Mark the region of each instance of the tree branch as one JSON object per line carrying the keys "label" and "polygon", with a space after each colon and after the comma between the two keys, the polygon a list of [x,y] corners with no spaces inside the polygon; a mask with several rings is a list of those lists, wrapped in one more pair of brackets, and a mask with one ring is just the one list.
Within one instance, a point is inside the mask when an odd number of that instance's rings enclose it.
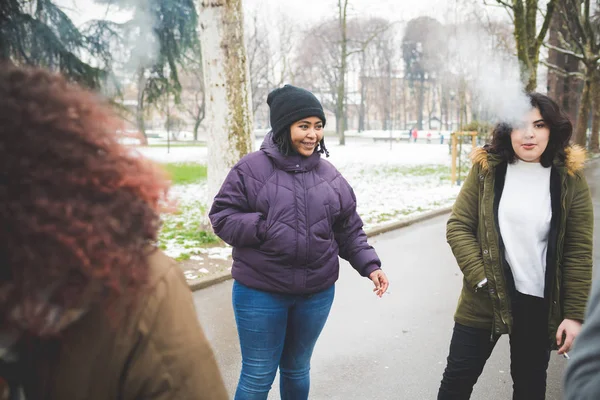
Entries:
{"label": "tree branch", "polygon": [[[573,4],[569,5],[567,4],[561,3],[559,10],[560,15],[562,16],[563,21],[566,26],[570,36],[571,36],[571,42],[575,43],[583,55],[585,54],[584,39],[586,38],[579,37],[575,32],[572,25],[570,16],[568,14],[568,8],[571,7],[571,9],[578,10]],[[573,19],[578,20],[579,16],[575,15]],[[563,46],[566,42],[563,37]],[[562,36],[561,32],[558,33]]]}
{"label": "tree branch", "polygon": [[549,28],[550,24],[555,8],[556,4],[556,0],[552,0],[547,3],[546,11],[546,15],[538,36],[536,42],[536,49],[538,52],[540,47],[543,42]]}
{"label": "tree branch", "polygon": [[[576,16],[575,14],[574,18],[566,19],[567,23],[569,22],[567,21],[573,20],[576,22],[576,26],[579,32],[581,40],[583,43],[587,43],[590,38],[587,37],[586,32],[582,24],[578,7],[576,4],[572,4],[570,5],[571,9],[576,11]],[[567,9],[568,5],[567,3],[571,3],[571,1],[567,0],[565,0],[565,5],[564,3],[565,10]]]}
{"label": "tree branch", "polygon": [[551,69],[563,77],[576,77],[581,79],[586,78],[584,74],[580,72],[569,72],[557,66],[546,61],[543,60],[539,62],[545,66]]}
{"label": "tree branch", "polygon": [[581,54],[579,54],[571,50],[566,49],[555,46],[548,43],[544,43],[544,47],[554,50],[562,54],[572,56],[576,58],[581,61],[585,61],[585,56]]}
{"label": "tree branch", "polygon": [[[502,0],[496,0],[496,2],[500,4],[498,5],[509,9],[514,10],[514,9],[513,5],[511,5]],[[489,5],[485,0],[484,1],[484,5]]]}

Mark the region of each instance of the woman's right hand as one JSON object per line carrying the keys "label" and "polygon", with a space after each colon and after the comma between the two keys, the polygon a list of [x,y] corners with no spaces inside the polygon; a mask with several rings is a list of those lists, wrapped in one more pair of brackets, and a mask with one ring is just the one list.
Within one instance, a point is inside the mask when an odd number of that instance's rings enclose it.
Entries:
{"label": "woman's right hand", "polygon": [[381,269],[377,269],[370,274],[369,277],[373,282],[375,286],[373,290],[377,296],[381,298],[388,288],[389,282],[385,273]]}

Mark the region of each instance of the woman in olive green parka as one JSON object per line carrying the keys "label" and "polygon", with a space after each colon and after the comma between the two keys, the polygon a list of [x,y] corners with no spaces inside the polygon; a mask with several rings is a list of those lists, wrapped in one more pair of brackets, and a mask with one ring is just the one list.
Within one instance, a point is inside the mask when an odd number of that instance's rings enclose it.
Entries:
{"label": "woman in olive green parka", "polygon": [[477,149],[472,154],[473,166],[460,192],[447,225],[447,240],[464,275],[463,286],[455,315],[455,323],[448,361],[437,399],[468,399],[477,380],[499,337],[503,334],[510,334],[511,356],[511,374],[513,379],[514,399],[545,399],[546,373],[551,349],[558,349],[560,354],[567,353],[580,330],[584,315],[592,272],[593,210],[589,189],[583,173],[585,150],[568,144],[573,130],[571,123],[555,102],[546,96],[534,93],[528,95],[532,107],[518,127],[500,123],[494,131],[491,145]]}

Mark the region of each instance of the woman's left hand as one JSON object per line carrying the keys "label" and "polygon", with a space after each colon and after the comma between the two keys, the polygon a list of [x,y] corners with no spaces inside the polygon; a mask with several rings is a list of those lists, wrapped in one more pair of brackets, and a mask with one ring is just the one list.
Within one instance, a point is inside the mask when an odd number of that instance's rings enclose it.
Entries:
{"label": "woman's left hand", "polygon": [[[580,332],[582,327],[582,323],[578,321],[569,319],[564,319],[560,325],[556,334],[557,346],[561,346],[558,351],[558,354],[563,354],[567,352],[571,349],[573,342]],[[566,338],[562,344],[563,336]]]}
{"label": "woman's left hand", "polygon": [[369,277],[373,282],[375,286],[373,290],[376,294],[378,296],[381,298],[386,291],[389,285],[389,282],[384,272],[380,269],[379,269],[372,272]]}

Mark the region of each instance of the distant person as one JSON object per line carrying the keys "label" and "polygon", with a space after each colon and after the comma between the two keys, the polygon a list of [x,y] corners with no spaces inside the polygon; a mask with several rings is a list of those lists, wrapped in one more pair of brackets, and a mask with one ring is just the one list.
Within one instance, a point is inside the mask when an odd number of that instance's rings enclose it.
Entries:
{"label": "distant person", "polygon": [[0,263],[0,395],[4,399],[88,400],[181,399],[224,400],[228,397],[210,346],[198,323],[192,295],[177,264],[155,247],[160,226],[160,211],[168,186],[164,175],[145,159],[132,155],[128,149],[117,142],[117,133],[123,126],[97,96],[67,82],[63,77],[40,70],[3,65],[0,69]]}
{"label": "distant person", "polygon": [[427,144],[430,144],[431,143],[432,133],[429,131],[427,134]]}
{"label": "distant person", "polygon": [[570,354],[570,360],[567,366],[564,385],[564,400],[593,400],[600,399],[600,381],[599,377],[600,367],[600,275],[595,278],[594,285],[587,307],[586,318],[579,336]]}
{"label": "distant person", "polygon": [[334,166],[322,158],[322,154],[328,155],[322,135],[326,120],[321,104],[311,92],[290,85],[271,91],[268,97],[272,130],[266,137],[260,149],[242,158],[231,170],[215,199],[209,214],[215,233],[233,247],[233,304],[242,355],[242,371],[235,396],[235,400],[266,399],[278,369],[280,373],[280,399],[308,400],[310,362],[314,346],[327,320],[334,297],[335,286],[339,273],[339,256],[347,260],[363,276],[372,280],[375,286],[374,291],[380,297],[387,291],[388,281],[375,250],[368,244],[361,219],[356,210],[356,198],[351,187]]}
{"label": "distant person", "polygon": [[503,334],[510,334],[511,374],[513,381],[513,400],[545,399],[547,370],[551,349],[558,349],[559,354],[568,353],[581,328],[592,272],[593,211],[590,193],[582,168],[586,157],[584,149],[568,144],[572,134],[572,123],[555,102],[545,95],[528,93],[531,108],[515,128],[503,122],[495,127],[491,145],[474,150],[472,169],[460,192],[447,225],[447,238],[464,277],[462,290],[454,318],[455,324],[446,366],[438,395],[439,400],[455,400],[468,399],[499,337]]}
{"label": "distant person", "polygon": [[413,142],[416,143],[418,138],[418,131],[415,127],[412,132]]}
{"label": "distant person", "polygon": [[444,143],[444,134],[442,133],[440,133],[440,144],[443,145]]}

